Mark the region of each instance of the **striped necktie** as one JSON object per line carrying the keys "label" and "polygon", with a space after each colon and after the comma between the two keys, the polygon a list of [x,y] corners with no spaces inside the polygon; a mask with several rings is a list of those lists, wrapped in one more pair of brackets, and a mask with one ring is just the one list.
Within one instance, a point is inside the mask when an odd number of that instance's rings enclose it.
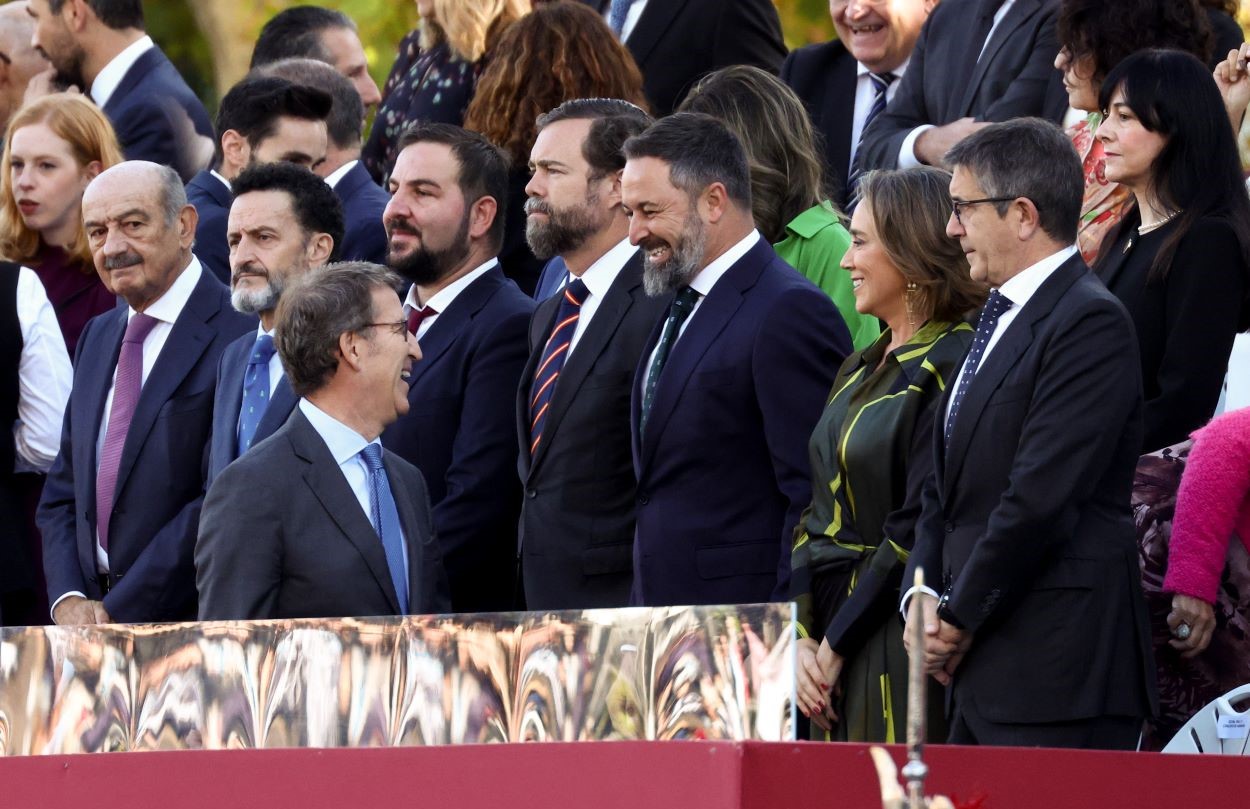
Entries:
{"label": "striped necktie", "polygon": [[545,346],[533,380],[530,406],[531,422],[531,457],[541,441],[546,418],[559,375],[566,360],[588,290],[580,278],[574,280],[563,290],[554,328]]}
{"label": "striped necktie", "polygon": [[848,181],[847,200],[855,199],[858,182],[863,173],[860,151],[864,136],[873,122],[885,109],[887,105],[887,93],[890,87],[898,78],[894,73],[868,73],[875,92],[872,104],[861,128],[859,140],[856,147],[854,168]]}

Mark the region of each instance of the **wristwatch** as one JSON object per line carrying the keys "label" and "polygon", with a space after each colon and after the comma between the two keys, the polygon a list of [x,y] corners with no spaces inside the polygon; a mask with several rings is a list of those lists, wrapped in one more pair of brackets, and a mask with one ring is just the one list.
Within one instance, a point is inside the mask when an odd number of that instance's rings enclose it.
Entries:
{"label": "wristwatch", "polygon": [[962,631],[965,627],[949,608],[949,604],[951,592],[949,588],[940,596],[937,608],[936,613],[939,618],[957,629]]}

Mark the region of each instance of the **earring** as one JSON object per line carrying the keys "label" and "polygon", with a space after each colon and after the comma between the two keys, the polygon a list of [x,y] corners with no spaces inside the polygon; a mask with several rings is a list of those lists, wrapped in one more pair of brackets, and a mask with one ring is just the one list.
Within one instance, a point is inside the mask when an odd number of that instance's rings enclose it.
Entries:
{"label": "earring", "polygon": [[915,326],[914,303],[914,299],[918,290],[917,284],[913,281],[909,281],[905,293],[905,302],[909,326],[914,330]]}

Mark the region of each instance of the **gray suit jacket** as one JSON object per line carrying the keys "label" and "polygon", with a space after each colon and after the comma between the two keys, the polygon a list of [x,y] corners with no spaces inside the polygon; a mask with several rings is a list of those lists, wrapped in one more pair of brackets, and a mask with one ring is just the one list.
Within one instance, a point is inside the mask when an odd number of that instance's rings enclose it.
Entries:
{"label": "gray suit jacket", "polygon": [[[381,542],[321,436],[297,407],[283,427],[221,472],[210,487],[201,517],[195,559],[200,620],[220,620],[393,615],[401,612]],[[450,606],[446,576],[434,535],[425,483],[418,469],[387,450],[384,461],[409,549],[409,614],[445,613]]]}

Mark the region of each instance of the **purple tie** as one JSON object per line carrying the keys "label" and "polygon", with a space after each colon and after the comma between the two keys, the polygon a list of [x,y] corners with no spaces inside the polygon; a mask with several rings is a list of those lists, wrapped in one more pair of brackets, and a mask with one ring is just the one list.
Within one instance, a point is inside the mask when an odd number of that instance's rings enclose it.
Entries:
{"label": "purple tie", "polygon": [[160,321],[148,315],[137,313],[129,321],[123,340],[116,370],[113,399],[103,445],[100,454],[96,488],[97,528],[100,545],[107,553],[109,547],[108,534],[120,461],[133,414],[142,390],[143,342],[154,326]]}

